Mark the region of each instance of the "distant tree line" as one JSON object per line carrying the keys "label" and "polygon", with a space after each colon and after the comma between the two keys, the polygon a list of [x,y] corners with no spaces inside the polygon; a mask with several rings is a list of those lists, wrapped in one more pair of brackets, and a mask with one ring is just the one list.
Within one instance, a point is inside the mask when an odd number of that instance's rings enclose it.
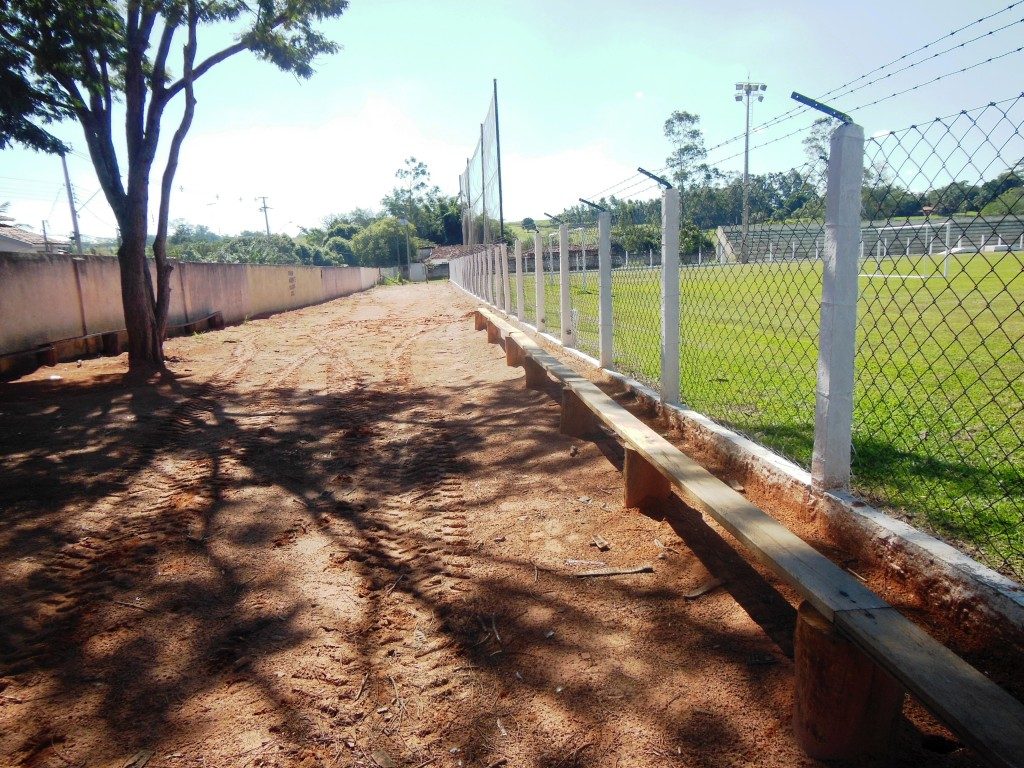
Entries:
{"label": "distant tree line", "polygon": [[[667,119],[662,129],[673,150],[667,161],[673,184],[680,190],[681,214],[681,253],[695,253],[700,246],[710,247],[709,232],[720,226],[739,225],[742,221],[743,197],[742,174],[725,172],[707,163],[707,153],[698,115],[678,110]],[[1024,159],[980,184],[956,181],[921,192],[913,192],[894,180],[892,170],[884,165],[866,168],[862,192],[864,216],[874,219],[895,219],[930,214],[944,216],[973,213],[989,216],[1024,214]],[[828,117],[816,121],[802,143],[807,160],[800,169],[749,175],[750,222],[781,222],[824,218],[829,139],[836,123]],[[610,197],[596,201],[612,212],[613,236],[630,252],[660,248],[660,199],[633,201]],[[594,224],[595,211],[582,204],[564,209],[557,217],[571,225]]]}
{"label": "distant tree line", "polygon": [[414,261],[418,248],[462,243],[460,209],[457,198],[442,194],[436,186],[428,186],[429,172],[424,164],[411,157],[395,175],[403,182],[382,199],[380,211],[358,208],[346,213],[329,216],[317,226],[304,229],[295,237],[284,234],[247,231],[237,235],[220,236],[206,226],[177,221],[168,240],[169,257],[184,261],[262,264],[291,264],[315,266],[397,266],[405,263],[407,243]]}

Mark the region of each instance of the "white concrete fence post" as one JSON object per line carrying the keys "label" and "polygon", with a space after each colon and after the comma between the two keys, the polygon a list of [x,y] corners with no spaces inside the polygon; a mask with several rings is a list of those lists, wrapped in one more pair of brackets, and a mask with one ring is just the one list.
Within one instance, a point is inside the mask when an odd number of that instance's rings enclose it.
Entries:
{"label": "white concrete fence post", "polygon": [[493,278],[493,289],[492,304],[499,309],[503,309],[502,300],[503,302],[501,259],[500,246],[496,245],[491,246]]}
{"label": "white concrete fence post", "polygon": [[536,319],[535,326],[538,332],[546,332],[545,285],[543,250],[543,240],[541,234],[535,230],[534,235],[535,288]]}
{"label": "white concrete fence post", "polygon": [[507,313],[511,313],[510,278],[508,264],[507,244],[503,243],[499,245],[499,252],[501,263],[502,285],[503,294],[502,299],[502,309]]}
{"label": "white concrete fence post", "polygon": [[663,404],[678,405],[680,400],[680,290],[679,255],[680,198],[678,189],[670,188],[662,192],[662,246],[661,297],[662,340],[661,357],[661,399]]}
{"label": "white concrete fence post", "polygon": [[820,489],[844,489],[849,486],[850,474],[858,280],[858,261],[864,149],[864,131],[860,125],[841,125],[831,136],[828,169],[819,352],[816,393],[814,442],[811,473],[813,485]]}
{"label": "white concrete fence post", "polygon": [[514,253],[516,276],[516,313],[517,319],[521,322],[525,321],[524,300],[525,293],[523,277],[523,263],[522,242],[517,238],[514,248]]}
{"label": "white concrete fence post", "polygon": [[602,368],[611,368],[613,364],[613,330],[612,285],[612,267],[610,234],[611,226],[611,213],[603,210],[598,217],[598,255],[599,289],[599,360]]}
{"label": "white concrete fence post", "polygon": [[492,299],[493,283],[492,273],[493,267],[491,255],[491,250],[490,246],[486,246],[484,250],[484,289],[481,298],[487,303],[493,303]]}
{"label": "white concrete fence post", "polygon": [[559,259],[560,281],[560,340],[564,347],[575,347],[575,335],[572,327],[570,281],[570,267],[568,225],[562,223],[559,228]]}

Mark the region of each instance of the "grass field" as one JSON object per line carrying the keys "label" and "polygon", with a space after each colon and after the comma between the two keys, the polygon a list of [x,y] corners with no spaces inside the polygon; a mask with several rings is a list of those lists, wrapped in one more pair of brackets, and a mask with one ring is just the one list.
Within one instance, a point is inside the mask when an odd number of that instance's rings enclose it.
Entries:
{"label": "grass field", "polygon": [[[954,541],[1004,572],[1024,577],[1024,254],[1002,253],[954,257],[948,279],[942,277],[941,256],[883,261],[881,271],[894,277],[861,277],[854,424],[854,488],[863,495]],[[781,263],[681,268],[681,397],[685,404],[761,442],[804,466],[809,466],[812,448],[821,282],[820,262]],[[660,371],[659,269],[634,269],[613,272],[615,367],[649,383],[656,382]],[[580,349],[597,354],[597,275],[572,275],[572,297]],[[549,275],[545,297],[548,331],[558,335],[558,276]],[[527,320],[535,321],[533,275],[525,278]],[[901,274],[929,275],[923,278],[899,278]]]}

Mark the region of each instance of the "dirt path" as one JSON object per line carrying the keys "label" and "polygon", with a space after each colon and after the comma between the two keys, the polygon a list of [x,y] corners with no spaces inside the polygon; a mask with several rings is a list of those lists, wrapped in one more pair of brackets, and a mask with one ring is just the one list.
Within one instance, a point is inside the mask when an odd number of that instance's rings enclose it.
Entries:
{"label": "dirt path", "polygon": [[[51,766],[578,766],[814,766],[795,746],[791,730],[793,597],[750,567],[694,513],[676,502],[659,521],[622,508],[621,451],[614,442],[584,442],[559,435],[557,399],[522,387],[521,371],[505,368],[502,350],[472,330],[468,303],[446,285],[389,288],[167,344],[175,380],[154,388],[125,386],[122,358],[61,365],[0,387],[0,458],[0,765]],[[912,707],[890,765],[974,765],[955,746]],[[592,566],[571,561],[600,561],[611,566],[655,565],[655,573],[586,580],[572,574]],[[612,543],[607,553],[588,545],[596,533]],[[725,586],[687,599],[716,578]]]}

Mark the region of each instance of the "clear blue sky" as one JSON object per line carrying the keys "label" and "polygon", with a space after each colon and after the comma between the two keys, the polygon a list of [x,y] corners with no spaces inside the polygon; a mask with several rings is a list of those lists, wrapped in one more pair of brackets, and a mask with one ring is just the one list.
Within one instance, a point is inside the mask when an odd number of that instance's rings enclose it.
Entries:
{"label": "clear blue sky", "polygon": [[[353,0],[347,14],[324,29],[345,48],[337,55],[321,59],[314,79],[302,82],[246,55],[237,56],[199,81],[197,117],[183,151],[170,215],[226,233],[263,227],[255,196],[268,195],[272,229],[291,232],[357,206],[373,208],[395,184],[394,171],[409,154],[427,162],[434,183],[453,195],[466,158],[474,148],[495,76],[499,82],[506,219],[513,220],[558,210],[632,175],[636,167],[661,168],[669,151],[660,129],[673,108],[699,113],[709,147],[742,131],[743,110],[732,98],[735,81],[749,77],[768,84],[765,102],[756,108],[755,123],[791,108],[791,90],[817,96],[973,20],[1012,4],[1012,0],[967,3],[944,0],[844,3],[781,0],[777,3],[646,0],[626,2]],[[870,135],[1015,95],[1024,89],[1019,73],[1024,53],[1016,54],[854,114]],[[45,218],[51,231],[64,235],[70,230],[59,159],[17,149],[0,152],[0,201],[11,201],[11,215],[37,229]],[[1021,46],[1022,23],[833,102],[843,110]],[[76,124],[58,130],[80,152],[69,160],[85,234],[112,235],[114,220],[100,192]],[[752,153],[752,171],[780,170],[801,162],[799,136]],[[1024,18],[1022,3],[905,63]],[[803,116],[753,138],[754,145],[811,122]],[[231,39],[230,29],[212,31],[202,43],[209,51]],[[743,149],[739,142],[710,156],[713,161]],[[741,156],[720,164],[727,171],[742,167]]]}

